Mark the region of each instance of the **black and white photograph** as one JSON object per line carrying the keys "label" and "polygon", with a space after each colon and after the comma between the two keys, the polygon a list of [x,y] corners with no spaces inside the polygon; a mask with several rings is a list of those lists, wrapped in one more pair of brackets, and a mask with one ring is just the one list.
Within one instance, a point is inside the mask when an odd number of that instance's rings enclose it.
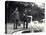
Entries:
{"label": "black and white photograph", "polygon": [[37,2],[39,3],[35,2],[30,2],[18,1],[5,1],[5,34],[9,34],[20,35],[24,35],[29,34],[30,35],[30,33],[36,33],[45,32],[45,25],[46,27],[45,22],[45,3],[43,3]]}

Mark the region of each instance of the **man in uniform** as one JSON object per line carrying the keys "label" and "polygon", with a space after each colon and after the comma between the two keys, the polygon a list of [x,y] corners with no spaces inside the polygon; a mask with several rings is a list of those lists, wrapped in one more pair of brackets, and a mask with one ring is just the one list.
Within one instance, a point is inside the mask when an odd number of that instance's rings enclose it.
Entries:
{"label": "man in uniform", "polygon": [[[23,19],[24,21],[23,28],[26,28],[27,29],[28,28],[28,24],[27,15],[27,11],[26,9],[24,15],[23,13],[24,18]],[[26,22],[26,23],[25,24],[25,22]],[[25,27],[25,26],[26,26],[27,27]]]}
{"label": "man in uniform", "polygon": [[[17,29],[17,27],[19,19],[19,15],[18,8],[16,8],[15,11],[15,18],[14,29]],[[15,24],[16,22],[16,26]]]}

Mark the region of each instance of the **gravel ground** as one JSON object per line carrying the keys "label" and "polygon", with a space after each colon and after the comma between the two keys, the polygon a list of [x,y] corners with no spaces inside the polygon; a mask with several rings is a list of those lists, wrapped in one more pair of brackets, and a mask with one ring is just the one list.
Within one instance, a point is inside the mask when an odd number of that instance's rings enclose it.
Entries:
{"label": "gravel ground", "polygon": [[[11,34],[15,32],[21,31],[20,30],[30,30],[31,31],[31,29],[35,30],[39,28],[39,29],[41,29],[45,31],[46,28],[45,27],[46,27],[46,24],[44,23],[44,24],[34,24],[33,22],[32,27],[31,24],[28,25],[28,29],[23,29],[22,25],[21,26],[18,26],[18,29],[15,29],[15,30],[13,29],[13,23],[11,24],[9,23],[7,24],[7,34]],[[44,29],[45,28],[45,29]]]}

